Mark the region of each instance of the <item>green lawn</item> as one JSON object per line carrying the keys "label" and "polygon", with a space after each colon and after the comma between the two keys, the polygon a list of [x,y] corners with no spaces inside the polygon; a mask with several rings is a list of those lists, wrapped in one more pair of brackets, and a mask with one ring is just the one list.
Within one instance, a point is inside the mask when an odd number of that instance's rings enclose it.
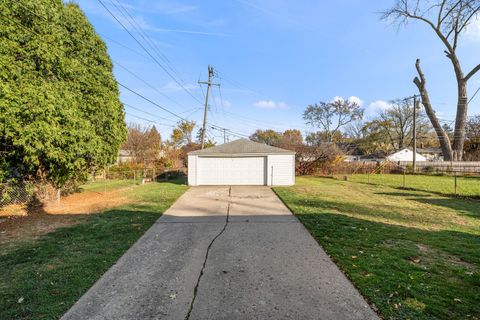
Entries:
{"label": "green lawn", "polygon": [[[94,192],[112,191],[118,189],[127,187],[135,185],[133,179],[129,179],[131,180],[100,180],[88,183],[83,185],[79,188],[81,192],[89,191]],[[140,181],[137,181],[137,185],[138,183]]]}
{"label": "green lawn", "polygon": [[[404,176],[400,174],[373,174],[369,175],[363,174],[355,174],[350,176],[349,177],[349,181],[382,185],[393,187],[404,187],[404,177],[405,179],[405,186],[406,188],[437,193],[448,195],[455,195],[455,182],[453,176],[425,175],[408,175]],[[457,177],[457,194],[461,196],[480,198],[480,176],[467,177]]]}
{"label": "green lawn", "polygon": [[86,217],[79,223],[72,226],[59,229],[26,243],[21,242],[0,256],[0,319],[57,319],[76,302],[81,296],[160,216],[188,187],[173,183],[152,183],[132,188],[128,195],[132,200],[131,204]]}
{"label": "green lawn", "polygon": [[275,188],[276,192],[295,214],[370,303],[387,319],[480,319],[480,202],[446,197],[437,194],[420,191],[408,191],[386,186],[342,181],[326,178],[298,177],[296,186]]}

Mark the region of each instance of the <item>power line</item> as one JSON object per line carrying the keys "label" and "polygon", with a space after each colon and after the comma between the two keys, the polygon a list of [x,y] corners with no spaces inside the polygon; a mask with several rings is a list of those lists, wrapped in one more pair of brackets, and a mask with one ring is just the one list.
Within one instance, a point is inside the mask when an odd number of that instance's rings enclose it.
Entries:
{"label": "power line", "polygon": [[[155,105],[161,109],[171,114],[180,119],[187,121],[186,119],[158,104],[147,98],[130,88],[115,80],[117,84],[121,86],[140,97],[149,102]],[[37,35],[42,37],[42,35],[35,31],[24,26],[13,19],[2,14],[5,17],[9,19],[18,26],[25,30],[29,32]],[[116,62],[114,62],[124,69],[141,81],[156,90],[153,86],[134,73],[134,72]],[[19,3],[22,7],[35,15],[40,18],[49,21],[44,17],[39,15],[33,11],[23,5]],[[174,101],[174,100],[163,94],[166,97]],[[87,42],[81,41],[85,44]]]}
{"label": "power line", "polygon": [[474,94],[470,99],[468,102],[469,105],[472,101],[480,91],[480,87],[479,87]]}
{"label": "power line", "polygon": [[210,126],[212,129],[219,130],[223,132],[224,130],[232,135],[234,135],[238,137],[245,138],[249,138],[249,136],[245,134],[236,132],[231,130],[214,124],[210,124]]}
{"label": "power line", "polygon": [[153,60],[158,66],[188,94],[195,100],[200,103],[202,103],[199,99],[192,94],[188,89],[167,70],[167,68],[162,65],[150,52],[128,29],[115,15],[104,3],[102,0],[98,0],[98,1],[104,8],[122,27],[137,43]]}
{"label": "power line", "polygon": [[155,106],[178,118],[181,120],[185,121],[189,121],[188,120],[181,116],[171,111],[157,103],[153,101],[139,93],[130,88],[123,84],[117,81],[118,84],[122,87],[141,98]]}
{"label": "power line", "polygon": [[116,63],[114,64],[116,65],[123,69],[133,76],[152,89],[173,103],[181,107],[185,107],[178,102],[172,98],[162,92],[158,89],[142,78],[118,62],[112,59],[112,62]]}
{"label": "power line", "polygon": [[162,117],[159,116],[149,112],[145,111],[142,109],[134,106],[127,103],[122,103],[126,106],[133,109],[148,115],[162,120],[176,122],[175,120],[170,119]]}
{"label": "power line", "polygon": [[[116,81],[118,85],[122,87],[146,101],[161,109],[166,112],[179,119],[183,121],[189,121],[185,118],[176,113],[171,111],[134,90],[123,84],[118,81]],[[248,138],[248,135],[240,133],[212,124],[211,127],[217,130],[221,130],[235,136],[244,138]],[[36,35],[43,36],[32,29],[28,28],[14,20],[0,13],[0,14],[8,19],[18,26],[25,30]],[[153,122],[152,120],[141,117],[125,112],[127,114],[132,116],[146,121]],[[23,7],[31,12],[35,15],[40,18],[48,21],[45,17],[41,16],[20,4]],[[148,83],[137,75],[135,76],[145,83]],[[133,72],[122,66],[120,66],[127,70],[131,73],[134,74]],[[161,124],[167,126],[174,127],[176,126],[165,124]],[[195,110],[193,113],[199,111],[199,108],[195,108]],[[105,5],[99,0],[102,4],[105,8]],[[122,25],[125,30],[125,27],[122,23]],[[171,121],[165,118],[162,118],[166,120]],[[106,10],[110,12],[107,7]],[[148,50],[145,51],[149,54]],[[142,46],[144,50],[146,49]],[[114,17],[117,21],[116,17]]]}
{"label": "power line", "polygon": [[[171,62],[158,48],[154,42],[137,22],[133,16],[129,12],[127,9],[120,1],[116,0],[115,1],[118,5],[118,6],[111,0],[109,0],[110,2],[122,15],[144,40],[163,62],[165,62],[167,66],[172,72],[177,74],[181,81],[185,84],[178,72],[174,67]],[[123,13],[122,10],[120,10],[123,9]]]}
{"label": "power line", "polygon": [[175,126],[173,125],[161,123],[139,116],[126,112],[124,112],[128,115],[139,119],[142,120],[152,123],[157,124],[163,126],[172,127],[174,128]]}

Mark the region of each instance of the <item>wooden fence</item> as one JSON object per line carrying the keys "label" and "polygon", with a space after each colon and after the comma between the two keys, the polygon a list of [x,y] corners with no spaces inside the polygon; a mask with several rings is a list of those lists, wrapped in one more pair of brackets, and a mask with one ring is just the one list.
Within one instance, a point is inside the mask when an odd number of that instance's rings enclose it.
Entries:
{"label": "wooden fence", "polygon": [[[416,164],[418,172],[451,172],[474,173],[480,173],[480,162],[476,161],[457,161],[453,162],[445,161],[431,162],[425,161],[427,162],[417,162]],[[395,163],[398,165],[404,167],[412,167],[412,161],[401,161]]]}

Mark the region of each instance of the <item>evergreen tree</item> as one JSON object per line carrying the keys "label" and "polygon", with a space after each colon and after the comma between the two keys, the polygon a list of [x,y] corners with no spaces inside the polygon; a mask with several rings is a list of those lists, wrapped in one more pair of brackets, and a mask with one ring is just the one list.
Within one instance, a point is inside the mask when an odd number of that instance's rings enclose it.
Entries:
{"label": "evergreen tree", "polygon": [[47,181],[58,188],[69,182],[85,179],[87,171],[105,166],[116,159],[120,145],[127,138],[123,107],[119,99],[118,87],[112,72],[113,67],[105,44],[96,33],[78,5],[57,0],[5,0],[0,3],[0,124],[2,132],[0,140],[0,150],[2,157],[0,164],[0,177]]}

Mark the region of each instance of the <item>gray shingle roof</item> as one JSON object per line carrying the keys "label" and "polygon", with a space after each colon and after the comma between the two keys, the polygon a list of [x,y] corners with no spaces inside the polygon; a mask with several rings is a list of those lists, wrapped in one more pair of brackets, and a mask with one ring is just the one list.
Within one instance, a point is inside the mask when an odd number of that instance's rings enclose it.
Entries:
{"label": "gray shingle roof", "polygon": [[228,143],[201,150],[192,151],[187,154],[190,155],[201,155],[205,156],[224,155],[236,155],[240,154],[251,155],[284,154],[295,154],[295,152],[288,150],[275,147],[260,143],[254,142],[250,140],[246,139],[240,139]]}

